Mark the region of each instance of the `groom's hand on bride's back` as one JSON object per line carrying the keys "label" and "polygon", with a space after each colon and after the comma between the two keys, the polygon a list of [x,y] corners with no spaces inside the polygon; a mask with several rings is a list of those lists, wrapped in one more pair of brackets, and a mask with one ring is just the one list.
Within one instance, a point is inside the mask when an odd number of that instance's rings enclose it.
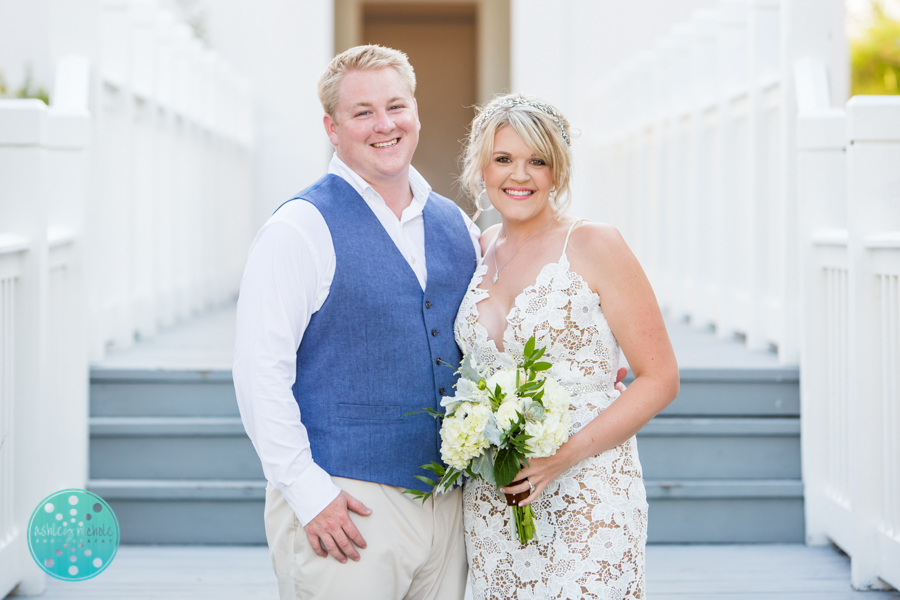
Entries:
{"label": "groom's hand on bride's back", "polygon": [[350,517],[349,510],[363,516],[368,516],[372,511],[363,504],[343,490],[329,505],[304,527],[306,533],[314,551],[321,557],[326,558],[329,554],[342,563],[346,563],[347,559],[358,561],[360,556],[356,548],[365,549],[367,544]]}

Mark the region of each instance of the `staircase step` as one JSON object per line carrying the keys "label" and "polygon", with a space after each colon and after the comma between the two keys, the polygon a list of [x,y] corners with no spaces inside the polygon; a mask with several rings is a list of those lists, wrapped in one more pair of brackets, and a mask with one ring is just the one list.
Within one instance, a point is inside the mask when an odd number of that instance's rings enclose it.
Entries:
{"label": "staircase step", "polygon": [[657,417],[645,426],[638,435],[638,451],[645,479],[799,479],[801,474],[800,451],[800,423],[798,418],[697,418]]}
{"label": "staircase step", "polygon": [[242,481],[180,480],[92,479],[88,483],[88,489],[104,498],[111,506],[119,522],[122,543],[134,544],[266,544],[263,518],[266,482],[262,480]]}
{"label": "staircase step", "polygon": [[93,367],[91,371],[90,408],[91,416],[239,416],[231,370],[149,369],[122,369]]}
{"label": "staircase step", "polygon": [[[799,395],[799,369],[795,366],[774,366],[749,368],[703,368],[689,367],[680,369],[680,394],[659,416],[800,416]],[[625,381],[626,385],[633,381],[633,374],[629,373]]]}
{"label": "staircase step", "polygon": [[238,417],[90,417],[90,474],[93,479],[199,479],[250,480],[263,478],[263,472],[257,455]]}
{"label": "staircase step", "polygon": [[799,543],[804,542],[803,485],[799,480],[713,481],[651,481],[646,482],[649,510],[648,542],[655,543]]}

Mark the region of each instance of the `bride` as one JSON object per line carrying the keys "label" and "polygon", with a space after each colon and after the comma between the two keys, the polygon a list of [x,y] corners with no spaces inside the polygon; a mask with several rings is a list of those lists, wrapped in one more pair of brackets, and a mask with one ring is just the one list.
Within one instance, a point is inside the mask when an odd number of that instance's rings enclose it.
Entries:
{"label": "bride", "polygon": [[[472,124],[464,157],[463,183],[482,204],[486,197],[502,216],[502,223],[486,230],[481,238],[483,256],[461,305],[455,324],[456,343],[485,367],[497,368],[503,351],[519,359],[527,339],[536,335],[537,347],[546,346],[552,374],[570,393],[572,430],[569,439],[552,457],[531,459],[515,478],[523,483],[500,490],[512,494],[529,492],[522,505],[533,504],[539,539],[522,546],[508,534],[506,501],[491,483],[469,479],[464,488],[464,520],[469,566],[476,598],[644,598],[644,556],[648,510],[634,434],[678,395],[679,377],[675,358],[654,293],[640,266],[617,230],[610,225],[570,219],[565,212],[572,174],[569,123],[554,107],[517,93],[497,98],[484,107]],[[614,389],[620,346],[636,378],[622,395]]]}

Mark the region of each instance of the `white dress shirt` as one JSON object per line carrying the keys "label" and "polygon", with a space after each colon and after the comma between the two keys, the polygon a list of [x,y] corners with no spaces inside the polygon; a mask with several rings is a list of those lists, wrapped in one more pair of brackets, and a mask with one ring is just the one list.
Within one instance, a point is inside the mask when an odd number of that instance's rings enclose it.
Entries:
{"label": "white dress shirt", "polygon": [[[261,460],[265,477],[284,497],[304,526],[332,502],[340,491],[323,469],[316,464],[311,453],[307,432],[291,389],[296,378],[296,353],[311,317],[322,305],[328,296],[335,271],[335,253],[329,229],[320,212],[308,201],[293,201],[280,208],[263,226],[252,243],[241,283],[238,304],[233,376],[242,422]],[[410,167],[409,182],[414,198],[398,219],[377,192],[335,154],[327,172],[343,178],[361,195],[414,271],[423,291],[427,281],[425,254],[423,209],[432,188],[414,168]],[[477,256],[480,252],[478,228],[461,209]]]}

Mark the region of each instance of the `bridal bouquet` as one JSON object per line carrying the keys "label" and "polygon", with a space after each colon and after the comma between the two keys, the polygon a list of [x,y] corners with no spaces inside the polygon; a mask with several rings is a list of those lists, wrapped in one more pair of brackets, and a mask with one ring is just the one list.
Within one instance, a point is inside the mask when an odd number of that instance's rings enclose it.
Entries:
{"label": "bridal bouquet", "polygon": [[[568,439],[570,427],[569,394],[554,378],[545,373],[553,365],[541,360],[546,348],[535,349],[535,338],[531,337],[525,345],[522,362],[512,368],[497,371],[486,377],[486,371],[477,365],[470,353],[463,357],[454,396],[441,399],[444,415],[429,408],[423,411],[443,420],[440,432],[442,440],[441,455],[447,466],[432,462],[421,467],[437,475],[437,482],[421,474],[415,477],[433,487],[431,491],[405,490],[410,494],[425,501],[434,491],[443,492],[449,491],[462,475],[483,479],[501,488],[511,484],[523,464],[528,464],[528,458],[551,456]],[[514,497],[507,494],[510,516],[510,531],[523,545],[537,537],[531,505],[520,507],[517,500],[527,497],[527,493]]]}

